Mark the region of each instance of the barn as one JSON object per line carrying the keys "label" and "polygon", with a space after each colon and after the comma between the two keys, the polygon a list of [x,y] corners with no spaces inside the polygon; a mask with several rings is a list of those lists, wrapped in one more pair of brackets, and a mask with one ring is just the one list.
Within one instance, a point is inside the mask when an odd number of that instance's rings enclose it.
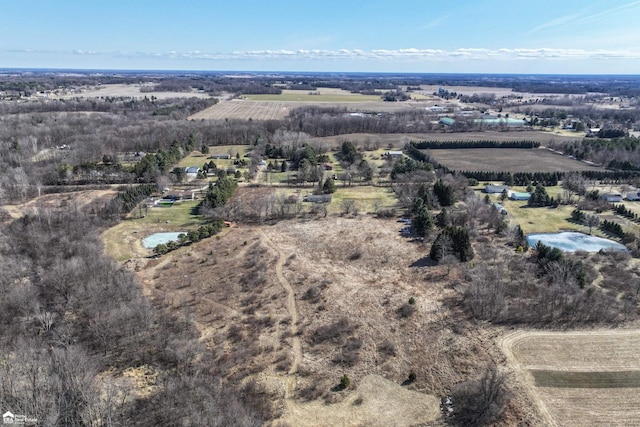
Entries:
{"label": "barn", "polygon": [[486,185],[485,188],[485,193],[494,194],[499,194],[506,190],[507,191],[509,191],[509,186],[505,185]]}
{"label": "barn", "polygon": [[530,199],[531,195],[530,193],[526,192],[511,192],[509,196],[509,199],[516,201],[525,201]]}

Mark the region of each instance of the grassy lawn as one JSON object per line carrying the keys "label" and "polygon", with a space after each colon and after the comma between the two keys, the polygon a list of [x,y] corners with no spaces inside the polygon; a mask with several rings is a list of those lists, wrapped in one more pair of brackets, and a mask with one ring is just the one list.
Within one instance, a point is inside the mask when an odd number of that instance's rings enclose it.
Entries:
{"label": "grassy lawn", "polygon": [[[143,219],[134,217],[125,220],[104,232],[103,237],[106,253],[118,261],[123,261],[138,256],[151,255],[151,250],[142,248],[140,241],[145,237],[156,232],[187,231],[194,229],[206,222],[204,218],[194,214],[193,210],[199,202],[195,201],[186,201],[167,208],[161,208],[157,207],[148,209]],[[138,211],[134,209],[133,216],[137,216]]]}
{"label": "grassy lawn", "polygon": [[[199,150],[191,152],[191,153],[183,158],[176,166],[179,167],[188,167],[193,166],[202,167],[203,164],[213,160],[216,165],[220,168],[226,168],[233,165],[233,160],[238,152],[242,158],[247,152],[250,146],[246,145],[227,145],[225,146],[209,146],[209,154],[202,154]],[[208,159],[208,156],[214,154],[229,154],[230,152],[233,158],[229,160],[223,159]]]}
{"label": "grassy lawn", "polygon": [[388,208],[396,206],[397,200],[394,193],[391,188],[387,187],[361,186],[343,187],[338,183],[337,191],[332,196],[332,201],[328,207],[328,211],[332,213],[337,213],[342,211],[342,202],[346,199],[354,199],[359,210],[371,213],[375,211],[374,206],[377,200],[382,208]]}
{"label": "grassy lawn", "polygon": [[588,231],[588,227],[576,224],[569,221],[570,215],[574,208],[571,206],[560,206],[557,208],[535,207],[528,207],[525,201],[511,201],[507,200],[502,204],[516,223],[520,225],[525,234],[535,233],[556,232],[561,230]]}

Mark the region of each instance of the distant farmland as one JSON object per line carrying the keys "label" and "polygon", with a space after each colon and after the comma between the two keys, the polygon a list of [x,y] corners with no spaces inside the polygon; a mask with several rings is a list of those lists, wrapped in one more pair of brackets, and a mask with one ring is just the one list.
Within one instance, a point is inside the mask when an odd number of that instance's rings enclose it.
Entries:
{"label": "distant farmland", "polygon": [[350,112],[392,112],[410,109],[424,109],[426,104],[418,101],[398,102],[384,102],[379,95],[364,95],[334,88],[319,88],[315,91],[283,90],[281,94],[243,95],[241,99],[235,99],[221,102],[191,116],[190,120],[222,120],[226,119],[257,120],[273,120],[284,119],[292,109],[304,106],[316,106],[343,109]]}
{"label": "distant farmland", "polygon": [[562,172],[597,170],[602,170],[602,168],[595,167],[543,149],[520,149],[490,148],[474,149],[450,149],[422,150],[442,165],[452,170],[464,171],[511,172],[551,172],[564,171]]}
{"label": "distant farmland", "polygon": [[190,120],[213,120],[236,119],[249,120],[247,119],[258,120],[279,120],[285,118],[289,113],[290,109],[301,105],[297,103],[285,102],[270,102],[258,101],[235,100],[231,101],[223,101],[191,116]]}

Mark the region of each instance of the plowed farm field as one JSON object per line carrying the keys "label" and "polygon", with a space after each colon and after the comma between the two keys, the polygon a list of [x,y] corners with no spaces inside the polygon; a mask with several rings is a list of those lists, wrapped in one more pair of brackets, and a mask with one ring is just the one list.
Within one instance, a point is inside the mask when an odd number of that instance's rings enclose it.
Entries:
{"label": "plowed farm field", "polygon": [[594,330],[573,332],[519,332],[509,335],[502,340],[501,345],[519,379],[526,384],[540,412],[547,420],[547,425],[560,426],[640,426],[640,330]]}
{"label": "plowed farm field", "polygon": [[[326,101],[327,97],[307,96],[303,101],[287,100],[279,101],[275,100],[263,100],[235,99],[227,101],[222,101],[189,117],[192,120],[222,120],[226,119],[257,120],[272,120],[285,118],[291,110],[304,106],[309,106],[313,105],[322,107],[344,109],[350,112],[392,112],[413,109],[422,109],[426,106],[420,102],[393,102],[371,101],[362,101],[363,97],[347,96],[342,96],[340,101]],[[344,101],[348,98],[352,98],[352,101]]]}
{"label": "plowed farm field", "polygon": [[191,120],[213,120],[236,119],[249,120],[247,119],[258,120],[277,120],[282,119],[288,115],[291,108],[295,108],[301,105],[301,103],[289,102],[278,102],[239,100],[233,100],[231,101],[223,101],[213,106],[199,112],[190,117]]}
{"label": "plowed farm field", "polygon": [[475,148],[471,149],[443,149],[423,150],[426,152],[441,164],[453,170],[462,171],[481,171],[498,172],[502,171],[513,172],[544,172],[602,170],[602,169],[568,157],[557,154],[545,149],[534,149]]}

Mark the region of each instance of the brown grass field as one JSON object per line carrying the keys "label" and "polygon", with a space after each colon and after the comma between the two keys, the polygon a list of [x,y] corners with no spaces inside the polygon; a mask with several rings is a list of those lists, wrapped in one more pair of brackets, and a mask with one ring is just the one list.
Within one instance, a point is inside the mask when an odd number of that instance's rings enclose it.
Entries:
{"label": "brown grass field", "polygon": [[[171,309],[189,316],[200,330],[202,342],[221,355],[220,363],[230,364],[229,378],[235,381],[255,379],[271,394],[280,420],[291,426],[342,425],[347,426],[442,426],[438,398],[448,386],[475,375],[490,359],[485,345],[471,329],[461,328],[455,332],[442,324],[447,315],[444,300],[453,293],[439,267],[427,269],[414,265],[426,255],[427,248],[401,236],[402,223],[363,215],[354,218],[331,214],[326,217],[307,216],[270,225],[255,226],[239,224],[220,235],[180,249],[155,260],[137,257],[124,263],[137,272],[147,295]],[[415,297],[415,312],[408,317],[399,316],[399,308]],[[341,391],[334,389],[343,374],[350,376],[352,386]],[[416,382],[402,386],[411,371],[416,374]]]}
{"label": "brown grass field", "polygon": [[338,108],[350,111],[362,111],[391,112],[425,107],[424,103],[415,101],[403,102],[362,101],[357,98],[347,101],[343,100],[348,96],[343,96],[330,101],[323,99],[332,99],[313,96],[307,96],[301,101],[291,97],[280,100],[276,98],[263,100],[237,99],[226,101],[222,101],[189,117],[190,120],[222,120],[226,119],[255,120],[272,120],[285,118],[292,109],[313,105],[331,108]]}
{"label": "brown grass field", "polygon": [[592,330],[588,331],[554,332],[534,332],[520,331],[503,337],[501,345],[519,381],[523,381],[546,420],[546,425],[559,426],[631,426],[640,424],[640,358],[640,330]]}
{"label": "brown grass field", "polygon": [[430,150],[424,150],[441,164],[453,170],[464,171],[477,171],[540,172],[602,170],[602,169],[551,152],[545,149],[510,149],[487,148],[483,149],[456,149],[448,150],[444,149]]}

